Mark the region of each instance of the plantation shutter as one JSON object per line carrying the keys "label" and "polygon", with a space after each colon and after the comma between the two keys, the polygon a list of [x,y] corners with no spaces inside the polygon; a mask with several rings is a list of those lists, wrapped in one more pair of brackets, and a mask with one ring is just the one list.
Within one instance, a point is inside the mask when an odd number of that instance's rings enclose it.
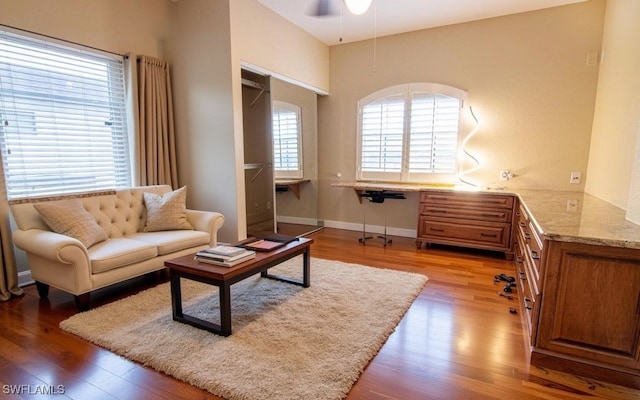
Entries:
{"label": "plantation shutter", "polygon": [[417,93],[412,96],[411,107],[409,167],[409,173],[453,173],[456,167],[460,106],[460,102],[457,98],[431,93]]}
{"label": "plantation shutter", "polygon": [[297,106],[281,102],[274,102],[273,119],[274,167],[277,177],[289,177],[302,178],[302,173],[300,147],[300,114]]}
{"label": "plantation shutter", "polygon": [[366,172],[388,172],[399,173],[402,168],[402,157],[404,122],[404,97],[399,95],[394,95],[369,103],[362,108],[361,125],[361,171]]}
{"label": "plantation shutter", "polygon": [[126,120],[123,57],[114,58],[45,41],[0,31],[0,147],[9,199],[130,186],[131,180]]}

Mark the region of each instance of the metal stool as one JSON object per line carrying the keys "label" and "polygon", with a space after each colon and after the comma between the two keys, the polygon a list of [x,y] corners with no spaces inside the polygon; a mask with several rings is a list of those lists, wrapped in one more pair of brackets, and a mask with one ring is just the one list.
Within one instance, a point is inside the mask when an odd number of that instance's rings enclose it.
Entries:
{"label": "metal stool", "polygon": [[[384,190],[367,190],[358,194],[362,198],[366,198],[373,203],[384,203],[384,199],[406,199],[403,193],[397,192],[392,192]],[[362,235],[359,239],[359,243],[365,244],[367,240],[372,239],[375,237],[366,235],[366,219],[365,217],[366,211],[363,211],[363,228]],[[387,219],[385,213],[384,224],[384,231],[383,235],[379,235],[376,237],[383,240],[385,246],[392,243],[392,240],[387,238]]]}

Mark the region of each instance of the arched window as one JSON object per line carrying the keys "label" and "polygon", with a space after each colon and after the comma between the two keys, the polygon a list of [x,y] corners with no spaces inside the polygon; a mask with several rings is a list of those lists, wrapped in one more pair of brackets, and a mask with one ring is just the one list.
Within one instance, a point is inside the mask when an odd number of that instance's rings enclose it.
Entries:
{"label": "arched window", "polygon": [[358,163],[357,180],[375,180],[395,182],[454,182],[456,174],[458,147],[461,142],[461,111],[467,95],[466,91],[448,86],[429,83],[413,83],[398,85],[380,90],[365,97],[358,102],[358,138],[357,155]]}

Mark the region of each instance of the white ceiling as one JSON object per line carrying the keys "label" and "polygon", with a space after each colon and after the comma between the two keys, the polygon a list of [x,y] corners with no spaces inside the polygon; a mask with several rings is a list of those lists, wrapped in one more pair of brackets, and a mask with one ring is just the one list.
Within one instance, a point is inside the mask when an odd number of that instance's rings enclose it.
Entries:
{"label": "white ceiling", "polygon": [[356,41],[405,32],[495,17],[581,2],[587,0],[373,0],[373,4],[365,14],[358,16],[350,14],[341,0],[330,0],[335,15],[323,17],[312,16],[318,0],[258,0],[258,1],[328,45],[340,44],[339,38],[343,38],[343,43]]}

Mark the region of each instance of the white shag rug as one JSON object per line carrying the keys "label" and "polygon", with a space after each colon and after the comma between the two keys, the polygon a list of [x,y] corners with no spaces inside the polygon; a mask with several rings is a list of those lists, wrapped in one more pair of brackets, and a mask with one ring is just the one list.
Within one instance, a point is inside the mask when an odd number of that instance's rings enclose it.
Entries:
{"label": "white shag rug", "polygon": [[[305,288],[269,279],[261,279],[258,274],[232,286],[232,336],[224,337],[172,320],[169,283],[165,283],[135,295],[89,311],[77,314],[60,323],[61,328],[129,359],[136,361],[227,399],[259,400],[266,399],[340,399],[345,397],[371,359],[375,356],[428,280],[424,275],[370,267],[315,258],[311,258],[311,287]],[[183,309],[185,313],[202,319],[219,323],[218,288],[182,278]],[[269,270],[274,274],[301,277],[302,257],[297,257]]]}

